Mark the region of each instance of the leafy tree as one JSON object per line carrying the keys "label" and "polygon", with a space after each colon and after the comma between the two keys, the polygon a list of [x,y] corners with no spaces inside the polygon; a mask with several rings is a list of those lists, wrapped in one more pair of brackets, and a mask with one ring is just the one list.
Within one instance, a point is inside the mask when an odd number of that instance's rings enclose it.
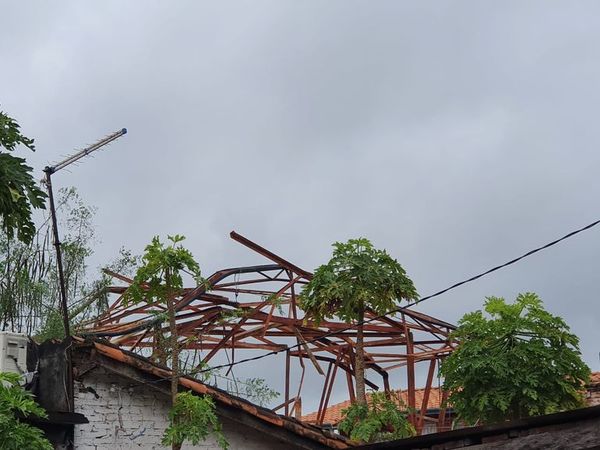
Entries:
{"label": "leafy tree", "polygon": [[[55,254],[52,244],[50,221],[42,217],[37,225],[37,229],[33,240],[27,244],[8,236],[4,230],[0,230],[0,328],[35,336],[39,342],[47,339],[64,337],[62,318],[58,301],[59,297],[58,278]],[[93,245],[96,241],[93,219],[96,210],[85,203],[74,188],[60,189],[57,206],[62,222],[61,227],[65,232],[63,239],[63,262],[69,305],[70,319],[74,327],[103,311],[108,305],[106,287],[110,285],[111,278],[105,275],[95,278],[91,273],[88,266],[89,257],[93,254]],[[137,263],[136,257],[122,248],[118,257],[107,265],[112,269],[127,276]]]}
{"label": "leafy tree", "polygon": [[0,448],[7,450],[20,450],[24,449],[37,450],[52,450],[53,446],[44,436],[41,430],[21,421],[18,417],[25,417],[34,416],[46,418],[47,414],[33,399],[33,395],[19,386],[19,375],[12,373],[0,373]]}
{"label": "leafy tree", "polygon": [[189,392],[182,392],[177,395],[175,403],[169,413],[169,425],[165,432],[162,441],[162,445],[180,445],[186,440],[195,445],[205,440],[211,432],[216,439],[218,445],[223,449],[227,449],[229,445],[222,432],[221,424],[216,414],[214,400],[208,396],[199,396]]}
{"label": "leafy tree", "polygon": [[[0,221],[8,237],[12,238],[16,231],[17,238],[25,243],[30,243],[35,235],[35,227],[32,220],[32,208],[44,208],[45,193],[39,189],[31,174],[32,168],[26,164],[25,159],[17,157],[5,152],[0,152]],[[24,136],[20,133],[20,127],[14,119],[0,111],[0,147],[10,152],[14,151],[19,145],[23,145],[35,152],[34,140]]]}
{"label": "leafy tree", "polygon": [[183,274],[188,273],[198,284],[206,282],[201,276],[199,265],[194,259],[190,251],[178,244],[185,239],[182,235],[168,236],[170,244],[166,246],[161,242],[158,236],[154,237],[151,243],[146,248],[143,256],[141,265],[137,270],[133,282],[125,293],[124,299],[129,302],[135,304],[142,302],[156,303],[166,305],[166,315],[169,325],[169,346],[172,375],[171,380],[171,396],[173,408],[170,415],[171,425],[166,431],[165,439],[172,444],[174,450],[179,449],[186,439],[193,440],[201,436],[207,436],[198,433],[196,429],[183,426],[188,420],[188,416],[192,416],[197,420],[202,420],[205,424],[212,423],[212,416],[214,409],[209,406],[213,403],[204,397],[200,400],[192,399],[188,396],[178,396],[179,379],[181,375],[179,358],[180,352],[179,337],[177,332],[175,302],[183,288]]}
{"label": "leafy tree", "polygon": [[319,322],[324,318],[336,316],[348,323],[357,322],[355,377],[356,381],[357,403],[366,403],[364,372],[364,344],[362,324],[367,308],[378,314],[385,314],[397,308],[397,301],[417,298],[416,289],[400,264],[384,250],[375,249],[369,240],[362,238],[350,240],[346,243],[334,243],[333,255],[328,263],[317,268],[312,279],[305,287],[301,295],[300,303],[307,315]]}
{"label": "leafy tree", "polygon": [[416,435],[416,430],[409,420],[406,408],[402,410],[396,402],[389,398],[382,392],[372,392],[367,403],[355,403],[342,411],[343,419],[338,426],[339,430],[355,441],[372,442],[379,442],[410,437]]}
{"label": "leafy tree", "polygon": [[461,319],[453,337],[458,343],[458,348],[442,363],[441,372],[445,378],[444,387],[450,391],[449,402],[458,413],[459,418],[469,423],[483,422],[490,423],[578,408],[584,405],[582,389],[589,379],[590,371],[581,358],[578,339],[560,317],[552,315],[544,309],[541,299],[534,293],[519,294],[514,304],[507,304],[503,298],[488,297],[484,307],[487,317],[480,311],[468,313]]}
{"label": "leafy tree", "polygon": [[[242,385],[242,389],[236,389],[236,395],[241,396],[252,402],[261,406],[265,406],[281,394],[270,387],[269,387],[264,379],[254,377],[252,378],[248,378],[244,380],[235,379],[234,383],[237,385],[238,383]],[[232,392],[229,389],[228,392]]]}

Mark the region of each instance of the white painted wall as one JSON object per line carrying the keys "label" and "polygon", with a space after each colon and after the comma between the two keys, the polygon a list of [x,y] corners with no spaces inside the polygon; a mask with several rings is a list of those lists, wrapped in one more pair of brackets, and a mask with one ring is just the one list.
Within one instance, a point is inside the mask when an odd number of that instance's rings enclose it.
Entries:
{"label": "white painted wall", "polygon": [[[99,368],[86,375],[83,381],[75,383],[75,412],[84,414],[90,423],[75,426],[75,446],[76,450],[166,449],[160,443],[162,435],[167,425],[167,416],[169,408],[168,398],[146,386],[133,385],[123,378],[113,375]],[[230,444],[230,449],[245,449],[250,450],[292,448],[289,443],[285,443],[270,436],[243,425],[221,418],[224,433]],[[198,446],[184,445],[183,450],[201,449],[210,450],[219,448],[213,439],[209,439]],[[92,388],[99,397],[88,391],[87,388]]]}

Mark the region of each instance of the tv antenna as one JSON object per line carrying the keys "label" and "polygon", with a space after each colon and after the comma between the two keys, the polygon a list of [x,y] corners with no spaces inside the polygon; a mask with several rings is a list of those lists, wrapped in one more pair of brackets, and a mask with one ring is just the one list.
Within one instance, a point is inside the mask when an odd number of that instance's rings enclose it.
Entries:
{"label": "tv antenna", "polygon": [[66,338],[70,337],[70,331],[67,296],[64,275],[57,219],[51,179],[53,174],[87,156],[119,138],[127,133],[127,128],[122,129],[105,137],[97,142],[68,157],[54,166],[48,166],[44,168],[45,176],[45,182],[48,192],[49,201],[52,224],[54,244],[56,251],[60,292],[60,303],[64,329]]}

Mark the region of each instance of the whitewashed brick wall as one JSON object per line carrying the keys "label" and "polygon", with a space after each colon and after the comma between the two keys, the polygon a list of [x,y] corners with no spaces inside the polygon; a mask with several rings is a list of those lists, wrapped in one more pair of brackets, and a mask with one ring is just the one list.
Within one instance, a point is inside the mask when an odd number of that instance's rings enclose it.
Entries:
{"label": "whitewashed brick wall", "polygon": [[[96,369],[85,376],[84,381],[75,383],[75,411],[83,414],[90,420],[88,424],[76,425],[74,438],[76,450],[162,449],[166,449],[160,443],[164,431],[167,426],[167,416],[169,408],[169,398],[145,386],[133,385],[123,378],[111,374],[101,369]],[[231,450],[240,449],[253,450],[291,448],[290,445],[246,426],[221,418],[224,433],[230,444]],[[219,448],[213,438],[209,438],[198,446],[184,445],[183,450],[201,449],[210,450]],[[94,389],[95,393],[91,392],[88,388]]]}

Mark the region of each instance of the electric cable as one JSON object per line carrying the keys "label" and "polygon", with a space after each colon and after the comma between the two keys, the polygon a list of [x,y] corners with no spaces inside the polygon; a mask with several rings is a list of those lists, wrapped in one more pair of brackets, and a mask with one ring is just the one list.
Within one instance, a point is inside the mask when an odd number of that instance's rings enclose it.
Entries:
{"label": "electric cable", "polygon": [[[517,257],[464,280],[456,283],[446,288],[421,298],[401,307],[383,314],[352,324],[345,328],[328,332],[316,338],[293,345],[288,346],[259,355],[243,359],[227,364],[223,364],[200,370],[194,372],[194,374],[203,373],[219,369],[228,368],[255,361],[313,343],[328,337],[334,336],[362,325],[378,320],[387,316],[401,312],[409,308],[425,301],[439,296],[449,291],[477,280],[499,270],[514,264],[532,255],[555,245],[578,234],[590,229],[600,224],[600,220],[597,220],[585,226],[568,233],[563,236],[548,243],[533,249]],[[173,377],[162,377],[154,382],[158,382],[168,380]]]}
{"label": "electric cable", "polygon": [[366,324],[396,313],[400,312],[425,301],[439,296],[449,291],[477,280],[492,273],[514,264],[532,255],[555,245],[582,232],[590,229],[600,224],[600,219],[571,232],[542,246],[533,249],[517,257],[464,280],[456,283],[446,288],[424,297],[391,311],[354,324],[349,325],[348,327],[326,333],[317,338],[276,350],[257,356],[243,359],[230,364],[224,364],[211,367],[197,372],[201,373],[213,370],[237,365],[258,360],[303,346],[353,329],[358,326]]}

